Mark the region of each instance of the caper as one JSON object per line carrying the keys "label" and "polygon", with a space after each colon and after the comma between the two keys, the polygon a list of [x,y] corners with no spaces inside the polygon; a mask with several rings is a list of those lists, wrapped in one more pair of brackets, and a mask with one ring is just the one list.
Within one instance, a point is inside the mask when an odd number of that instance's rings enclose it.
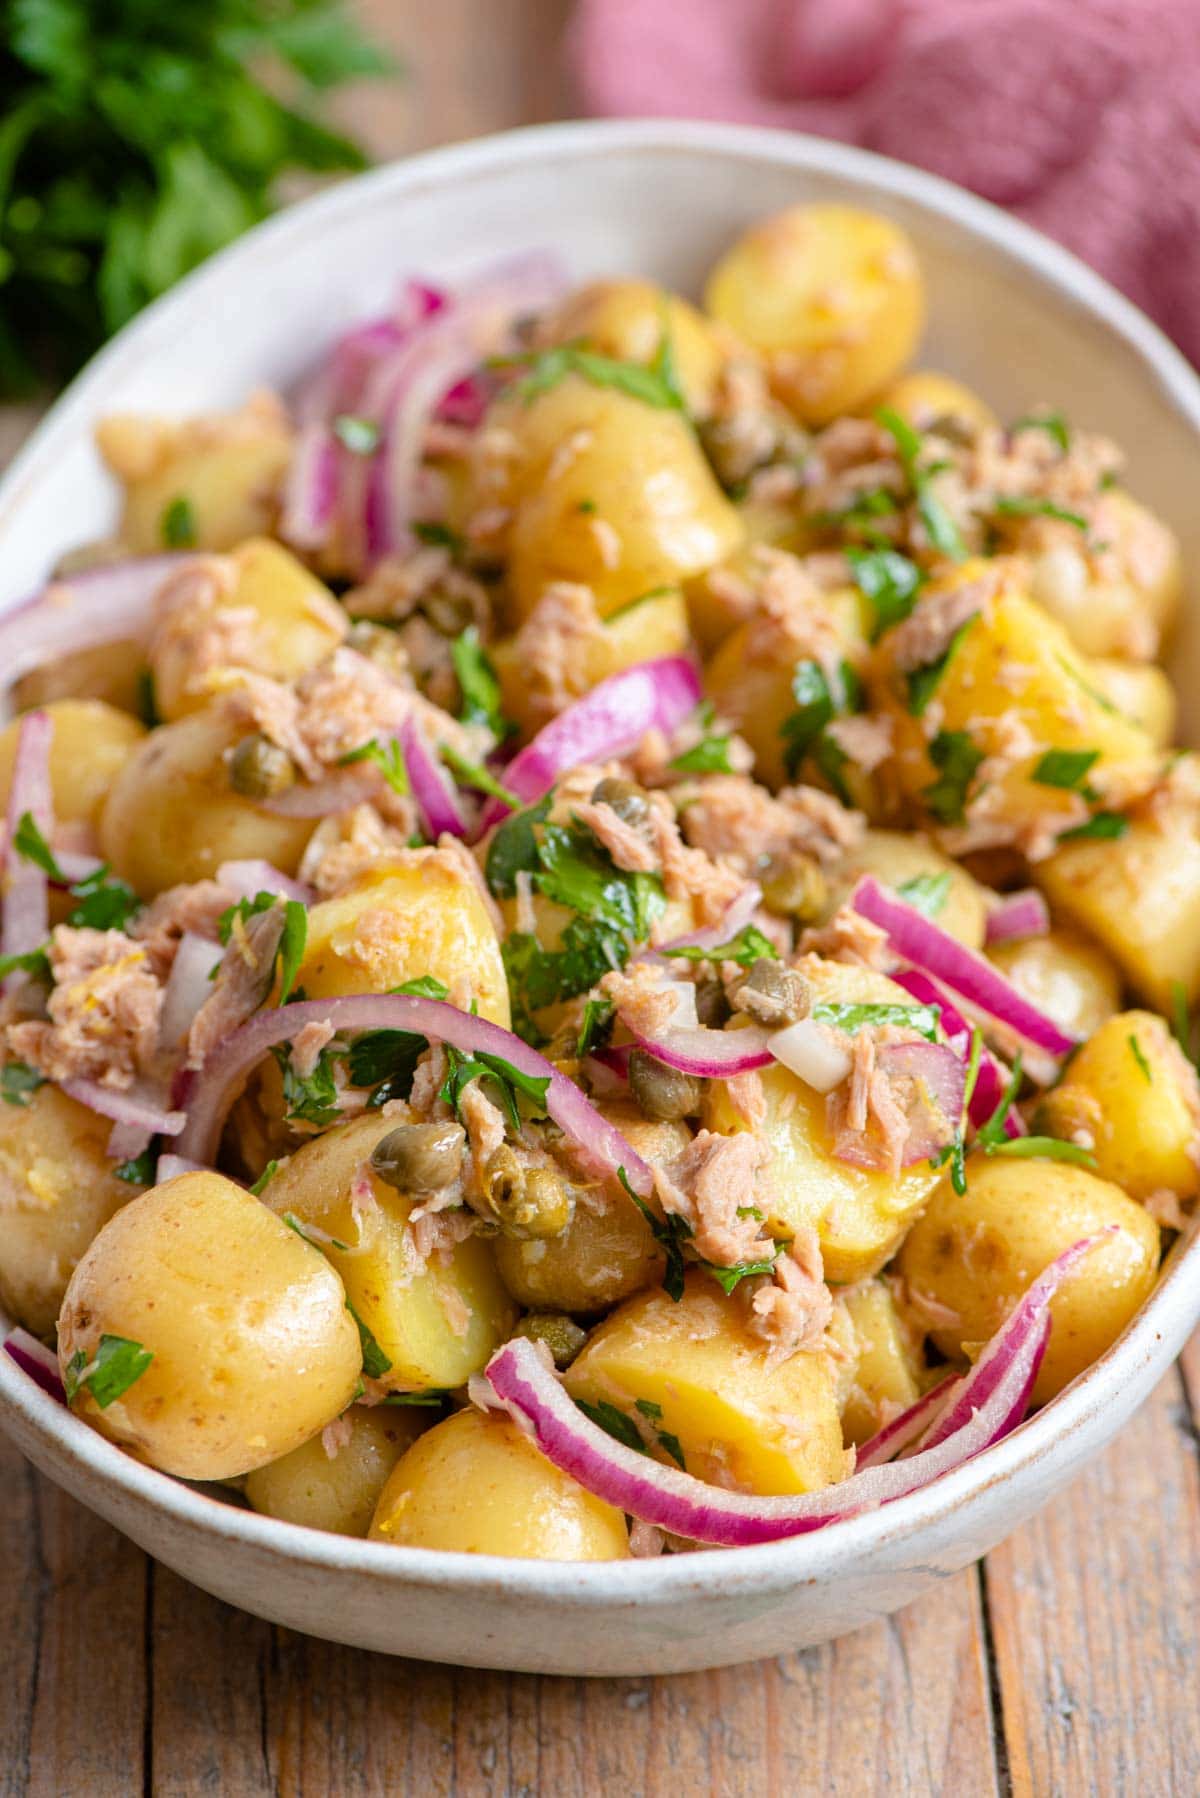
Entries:
{"label": "caper", "polygon": [[779,1028],[795,1022],[808,1015],[811,1008],[811,990],[808,983],[798,971],[779,961],[764,957],[755,962],[747,978],[734,995],[733,1006],[766,1025]]}
{"label": "caper", "polygon": [[679,1120],[699,1113],[703,1099],[704,1083],[700,1078],[679,1071],[668,1066],[643,1050],[634,1049],[629,1056],[628,1079],[632,1094],[645,1115],[651,1118],[666,1121]]}
{"label": "caper", "polygon": [[473,1206],[498,1226],[503,1234],[521,1240],[544,1239],[561,1235],[570,1223],[574,1208],[573,1197],[562,1175],[549,1166],[525,1166],[509,1144],[501,1144],[489,1158],[483,1171],[481,1195]]}
{"label": "caper", "polygon": [[254,733],[237,743],[229,759],[228,778],[233,790],[249,798],[268,798],[283,792],[294,783],[296,776],[295,766],[287,752],[260,733]]}
{"label": "caper", "polygon": [[591,802],[608,805],[624,823],[636,828],[645,823],[650,813],[646,791],[634,782],[614,777],[606,777],[597,783],[591,794]]}
{"label": "caper", "polygon": [[567,1315],[553,1312],[531,1312],[522,1317],[515,1333],[534,1342],[544,1343],[548,1347],[557,1368],[565,1369],[577,1355],[586,1338],[586,1331]]}
{"label": "caper", "polygon": [[364,619],[356,619],[351,623],[346,639],[346,645],[388,673],[397,676],[407,675],[409,664],[408,655],[400,638],[396,631]]}
{"label": "caper", "polygon": [[695,982],[696,1007],[698,1023],[705,1028],[720,1029],[731,1015],[731,1009],[723,983],[718,975],[710,972],[700,975]]}
{"label": "caper", "polygon": [[827,883],[820,867],[814,858],[795,851],[785,851],[768,857],[759,874],[765,904],[769,909],[807,923],[819,918],[827,905],[828,893]]}
{"label": "caper", "polygon": [[460,1174],[465,1137],[462,1127],[451,1121],[398,1126],[379,1141],[370,1155],[370,1169],[380,1180],[402,1192],[432,1192],[450,1185]]}
{"label": "caper", "polygon": [[471,596],[462,592],[458,594],[442,591],[433,591],[422,601],[422,608],[430,624],[442,635],[448,637],[458,637],[475,619],[475,608]]}

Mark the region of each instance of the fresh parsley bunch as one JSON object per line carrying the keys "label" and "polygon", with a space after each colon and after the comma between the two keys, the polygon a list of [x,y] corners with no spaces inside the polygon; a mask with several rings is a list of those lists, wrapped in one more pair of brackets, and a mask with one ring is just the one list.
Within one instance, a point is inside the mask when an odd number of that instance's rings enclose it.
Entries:
{"label": "fresh parsley bunch", "polygon": [[0,0],[0,393],[27,390],[41,378],[66,376],[143,305],[271,210],[278,178],[286,171],[355,169],[366,160],[356,143],[320,125],[307,109],[312,99],[352,78],[389,72],[393,64],[351,23],[345,0]]}

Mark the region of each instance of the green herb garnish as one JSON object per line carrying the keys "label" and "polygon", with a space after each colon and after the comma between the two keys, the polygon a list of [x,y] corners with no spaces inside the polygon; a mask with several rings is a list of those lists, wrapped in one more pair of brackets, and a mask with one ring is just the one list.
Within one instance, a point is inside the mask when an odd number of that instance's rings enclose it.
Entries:
{"label": "green herb garnish", "polygon": [[383,1351],[374,1335],[348,1298],[345,1304],[358,1329],[361,1344],[363,1373],[369,1378],[379,1380],[391,1371],[393,1364]]}
{"label": "green herb garnish", "polygon": [[493,666],[482,645],[478,626],[471,624],[451,644],[451,657],[461,693],[460,720],[468,724],[481,724],[487,727],[498,742],[513,734],[517,727],[503,714],[500,684]]}
{"label": "green herb garnish", "polygon": [[484,793],[500,801],[514,811],[520,809],[521,799],[509,789],[485,766],[472,761],[447,742],[442,742],[439,747],[442,759],[450,769],[458,784]]}
{"label": "green herb garnish", "polygon": [[994,514],[1027,517],[1042,516],[1061,521],[1085,531],[1089,528],[1087,518],[1048,499],[1031,496],[996,497],[991,508]]}
{"label": "green herb garnish", "polygon": [[939,874],[928,874],[915,876],[905,881],[896,889],[899,897],[927,917],[936,918],[943,910],[950,891],[953,876],[949,869]]}
{"label": "green herb garnish", "polygon": [[447,1072],[438,1096],[458,1115],[463,1089],[475,1078],[489,1078],[499,1090],[502,1105],[515,1133],[521,1129],[522,1119],[518,1101],[518,1093],[531,1102],[537,1116],[546,1116],[545,1103],[550,1077],[529,1075],[504,1058],[484,1052],[468,1055],[446,1044]]}
{"label": "green herb garnish", "polygon": [[594,1424],[624,1446],[640,1453],[646,1453],[646,1446],[636,1425],[629,1417],[610,1401],[601,1399],[594,1403],[577,1397],[574,1402],[579,1410]]}
{"label": "green herb garnish", "polygon": [[334,1057],[328,1047],[321,1051],[311,1074],[303,1076],[296,1072],[290,1061],[290,1044],[274,1045],[271,1052],[281,1069],[284,1099],[288,1121],[307,1121],[321,1128],[339,1121],[341,1115],[333,1069]]}
{"label": "green herb garnish", "polygon": [[747,968],[761,959],[779,959],[779,952],[766,936],[755,926],[750,924],[743,927],[734,938],[720,945],[709,948],[686,945],[674,948],[663,948],[658,952],[666,957],[682,959],[692,962],[708,961],[713,962],[730,961]]}
{"label": "green herb garnish", "polygon": [[252,1196],[261,1197],[266,1187],[275,1176],[278,1171],[280,1164],[279,1159],[270,1159],[258,1178],[249,1189]]}
{"label": "green herb garnish", "polygon": [[1009,428],[1011,435],[1025,430],[1039,429],[1044,431],[1053,438],[1065,455],[1070,450],[1070,431],[1066,420],[1060,412],[1046,412],[1026,415],[1015,421]]}
{"label": "green herb garnish", "polygon": [[943,653],[933,661],[921,667],[908,671],[906,678],[909,713],[918,717],[923,715],[953,656],[978,616],[974,614],[957,628]]}
{"label": "green herb garnish", "polygon": [[929,744],[928,755],[939,772],[937,779],[923,790],[922,796],[934,817],[945,826],[963,823],[969,788],[984,757],[967,733],[962,731],[940,731]]}
{"label": "green herb garnish", "polygon": [[1153,1074],[1150,1063],[1145,1054],[1135,1033],[1130,1033],[1127,1039],[1130,1050],[1144,1078],[1148,1084],[1153,1084]]}
{"label": "green herb garnish", "polygon": [[192,503],[184,496],[178,496],[169,503],[163,512],[160,526],[162,541],[167,548],[184,549],[195,547],[197,539],[197,530]]}
{"label": "green herb garnish", "polygon": [[73,1403],[79,1392],[86,1389],[99,1407],[104,1410],[121,1397],[145,1373],[155,1357],[139,1343],[116,1335],[104,1334],[100,1337],[94,1360],[88,1363],[85,1351],[77,1350],[64,1369],[64,1385],[68,1403]]}
{"label": "green herb garnish", "polygon": [[1087,822],[1060,832],[1057,839],[1058,843],[1092,840],[1117,840],[1125,835],[1129,827],[1129,819],[1123,815],[1109,811],[1098,811]]}
{"label": "green herb garnish", "polygon": [[683,1256],[683,1245],[693,1234],[690,1226],[681,1215],[672,1212],[662,1219],[636,1192],[629,1181],[624,1165],[617,1169],[619,1179],[626,1192],[646,1220],[656,1241],[664,1251],[665,1266],[662,1284],[669,1297],[677,1303],[683,1296],[685,1267]]}
{"label": "green herb garnish", "polygon": [[0,1070],[0,1098],[6,1103],[22,1107],[27,1106],[33,1093],[46,1083],[45,1078],[38,1072],[24,1063],[13,1061],[5,1064]]}
{"label": "green herb garnish", "polygon": [[0,957],[0,981],[13,972],[20,971],[45,984],[52,984],[53,979],[49,958],[44,946],[27,952],[16,952]]}
{"label": "green herb garnish", "polygon": [[150,1185],[154,1181],[156,1160],[153,1149],[149,1147],[140,1154],[114,1167],[113,1172],[115,1177],[130,1184]]}
{"label": "green herb garnish", "polygon": [[1051,749],[1044,752],[1033,769],[1032,778],[1036,783],[1064,790],[1076,790],[1082,786],[1088,773],[1099,758],[1099,749]]}
{"label": "green herb garnish", "polygon": [[369,456],[378,448],[381,440],[380,427],[371,418],[350,414],[341,414],[335,418],[333,425],[334,434],[343,447],[353,454],[361,456]]}
{"label": "green herb garnish", "polygon": [[607,1033],[614,1015],[614,1005],[606,996],[601,995],[587,998],[575,1047],[575,1057],[581,1058],[587,1055]]}
{"label": "green herb garnish", "polygon": [[936,1041],[940,1015],[939,1007],[932,1005],[913,1004],[821,1002],[813,1006],[810,1016],[814,1022],[826,1024],[852,1036],[863,1028],[882,1028],[888,1026],[913,1029],[930,1041]]}
{"label": "green herb garnish", "polygon": [[[822,742],[833,742],[823,735],[828,724],[838,717],[856,713],[862,706],[862,686],[856,671],[845,660],[829,672],[815,660],[805,659],[797,662],[793,672],[791,686],[796,709],[787,716],[780,727],[785,765],[789,778],[795,779],[805,755],[819,753]],[[837,788],[828,765],[821,769]]]}
{"label": "green herb garnish", "polygon": [[887,630],[910,615],[924,579],[923,573],[915,563],[896,550],[848,548],[845,552],[855,582],[871,609],[873,622],[870,631],[870,639],[873,643]]}
{"label": "green herb garnish", "polygon": [[698,742],[672,759],[668,765],[679,772],[692,774],[731,773],[735,771],[729,756],[732,733],[712,730],[716,709],[711,701],[706,701],[698,708],[697,719],[703,734]]}
{"label": "green herb garnish", "polygon": [[614,389],[657,409],[687,411],[675,374],[673,358],[664,356],[661,344],[652,366],[615,359],[574,344],[562,345],[509,360],[501,366],[523,366],[527,371],[515,386],[518,395],[526,404],[550,390],[571,374],[577,375],[596,387]]}
{"label": "green herb garnish", "polygon": [[371,762],[379,768],[392,791],[399,796],[406,796],[410,790],[402,751],[399,739],[394,737],[381,741],[374,737],[340,757],[337,765],[342,766]]}
{"label": "green herb garnish", "polygon": [[876,419],[892,436],[921,520],[931,545],[943,555],[957,562],[965,561],[968,552],[958,528],[931,485],[932,469],[922,466],[923,441],[921,435],[900,415],[890,408],[882,407],[876,413]]}

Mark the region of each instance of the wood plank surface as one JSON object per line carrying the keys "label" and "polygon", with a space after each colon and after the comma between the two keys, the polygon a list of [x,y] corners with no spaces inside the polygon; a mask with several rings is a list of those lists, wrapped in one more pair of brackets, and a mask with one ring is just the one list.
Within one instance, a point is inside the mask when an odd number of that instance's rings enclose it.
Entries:
{"label": "wood plank surface", "polygon": [[[186,1586],[34,1474],[0,1437],[0,1798],[196,1798],[395,1798],[591,1798],[609,1792],[637,1798],[971,1798],[1200,1793],[1200,1718],[1192,1689],[1200,1656],[1200,1500],[1196,1448],[1200,1340],[1119,1442],[1076,1485],[978,1568],[947,1581],[899,1616],[830,1645],[757,1665],[675,1678],[591,1682],[443,1668],[357,1652],[269,1626]],[[402,89],[365,86],[343,100],[342,112],[381,158],[571,111],[558,50],[569,0],[363,0],[361,11],[402,56],[410,73]],[[0,458],[14,449],[32,416],[0,412]]]}

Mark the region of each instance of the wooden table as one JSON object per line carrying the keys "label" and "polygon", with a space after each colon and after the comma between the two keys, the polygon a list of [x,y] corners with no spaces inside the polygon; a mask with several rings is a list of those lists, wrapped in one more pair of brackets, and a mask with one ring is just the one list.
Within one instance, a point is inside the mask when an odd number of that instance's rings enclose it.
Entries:
{"label": "wooden table", "polygon": [[[721,1798],[971,1797],[1000,1793],[1165,1798],[1200,1793],[1200,1605],[1200,1494],[1197,1473],[1200,1337],[1106,1457],[984,1564],[954,1578],[904,1613],[824,1648],[730,1671],[671,1678],[593,1682],[446,1669],[332,1647],[234,1611],[181,1582],[38,1476],[0,1439],[0,1798],[255,1797],[269,1793],[324,1798],[411,1794],[424,1798],[593,1798],[602,1792]],[[566,0],[372,0],[374,24],[400,47],[412,71],[406,90],[370,90],[351,110],[381,156],[569,111],[556,53]],[[27,421],[14,415],[0,424],[10,446]]]}

